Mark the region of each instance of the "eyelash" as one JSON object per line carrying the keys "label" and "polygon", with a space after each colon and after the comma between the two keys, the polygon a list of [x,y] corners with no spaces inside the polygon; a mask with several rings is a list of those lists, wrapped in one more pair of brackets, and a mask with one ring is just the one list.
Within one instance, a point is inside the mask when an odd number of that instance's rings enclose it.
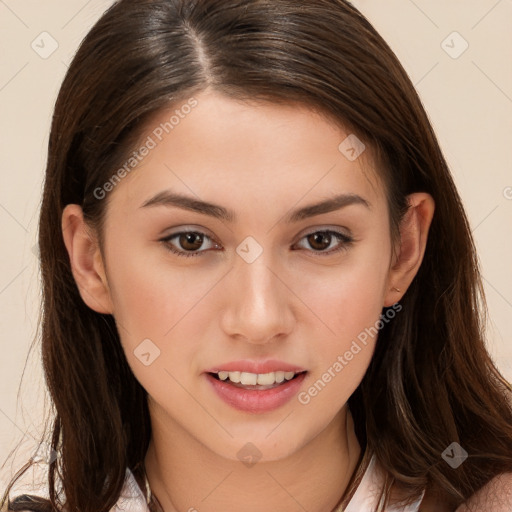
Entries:
{"label": "eyelash", "polygon": [[[340,232],[332,230],[320,230],[307,233],[300,239],[302,240],[314,234],[323,234],[334,235],[335,238],[342,243],[338,248],[327,251],[311,251],[315,254],[321,257],[331,255],[347,249],[353,244],[354,240],[352,237]],[[201,235],[202,237],[213,241],[209,236],[202,232],[190,230],[191,231],[182,231],[171,235],[160,240],[160,241],[164,243],[165,248],[174,254],[183,257],[197,257],[209,250],[193,251],[182,251],[175,248],[170,242],[173,239],[185,234],[194,234]],[[217,244],[217,241],[212,243]]]}

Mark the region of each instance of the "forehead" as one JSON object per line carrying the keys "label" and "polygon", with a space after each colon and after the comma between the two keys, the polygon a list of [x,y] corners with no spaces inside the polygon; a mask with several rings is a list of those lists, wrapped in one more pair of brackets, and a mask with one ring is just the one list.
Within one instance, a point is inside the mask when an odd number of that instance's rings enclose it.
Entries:
{"label": "forehead", "polygon": [[375,170],[370,150],[356,136],[326,117],[303,105],[234,100],[209,90],[155,114],[146,122],[135,150],[138,157],[133,167],[115,188],[112,200],[122,209],[138,208],[149,196],[167,189],[184,192],[204,200],[214,199],[228,204],[231,208],[244,210],[250,204],[264,208],[285,204],[306,203],[338,193],[358,193],[375,205],[383,201],[385,196],[382,183]]}

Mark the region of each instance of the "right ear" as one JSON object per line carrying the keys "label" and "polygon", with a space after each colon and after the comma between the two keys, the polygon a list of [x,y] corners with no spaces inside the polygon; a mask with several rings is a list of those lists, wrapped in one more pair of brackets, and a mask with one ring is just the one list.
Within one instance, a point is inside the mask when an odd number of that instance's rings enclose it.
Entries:
{"label": "right ear", "polygon": [[64,241],[69,256],[72,273],[82,298],[86,305],[98,313],[113,314],[113,307],[101,253],[96,237],[84,220],[82,209],[79,205],[69,204],[63,210],[61,227]]}

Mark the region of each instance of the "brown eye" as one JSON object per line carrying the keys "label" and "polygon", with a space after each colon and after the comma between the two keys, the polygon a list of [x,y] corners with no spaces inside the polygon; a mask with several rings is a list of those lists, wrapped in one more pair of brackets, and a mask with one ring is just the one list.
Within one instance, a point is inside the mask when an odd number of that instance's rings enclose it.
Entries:
{"label": "brown eye", "polygon": [[307,238],[308,242],[313,249],[322,251],[329,247],[332,237],[324,232],[319,232],[308,235]]}
{"label": "brown eye", "polygon": [[327,256],[349,248],[355,240],[351,237],[341,232],[330,230],[324,230],[320,231],[312,232],[304,236],[302,240],[306,241],[308,247],[302,246],[302,248],[309,249],[321,256]]}
{"label": "brown eye", "polygon": [[190,232],[192,233],[183,233],[179,235],[179,243],[182,248],[188,251],[194,251],[201,248],[203,244],[203,238],[200,233]]}
{"label": "brown eye", "polygon": [[[207,235],[201,232],[189,231],[185,231],[173,234],[161,240],[160,240],[169,251],[180,256],[190,257],[199,256],[206,252],[212,248],[218,249],[221,247]],[[202,247],[206,244],[206,248]]]}

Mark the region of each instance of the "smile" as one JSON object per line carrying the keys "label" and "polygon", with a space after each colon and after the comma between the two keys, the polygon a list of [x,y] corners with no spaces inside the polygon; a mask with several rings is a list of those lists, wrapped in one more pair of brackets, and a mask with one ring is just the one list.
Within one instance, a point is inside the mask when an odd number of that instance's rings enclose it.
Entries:
{"label": "smile", "polygon": [[272,411],[284,405],[292,399],[299,391],[307,372],[289,372],[279,371],[262,374],[235,371],[231,372],[223,371],[205,374],[208,381],[213,388],[218,397],[230,406],[241,411],[252,413],[263,413]]}

